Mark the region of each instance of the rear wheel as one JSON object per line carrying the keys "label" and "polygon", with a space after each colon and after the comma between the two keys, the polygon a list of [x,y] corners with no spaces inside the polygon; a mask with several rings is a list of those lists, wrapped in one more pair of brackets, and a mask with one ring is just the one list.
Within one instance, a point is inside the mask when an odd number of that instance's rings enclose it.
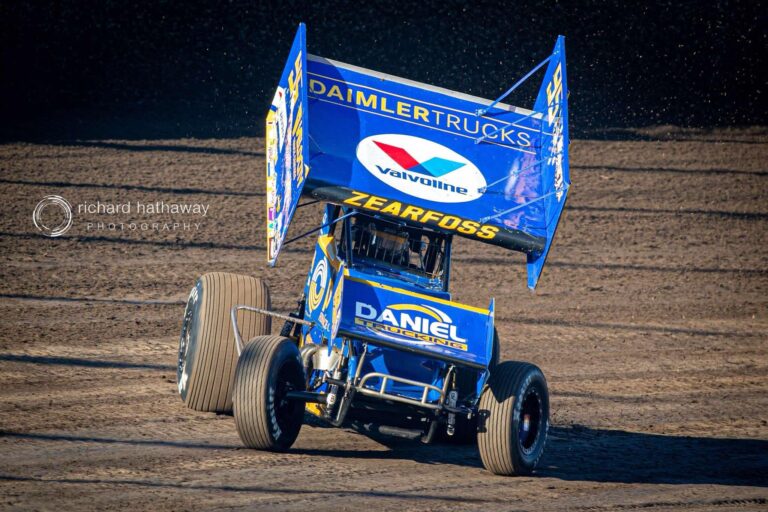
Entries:
{"label": "rear wheel", "polygon": [[498,475],[526,475],[531,473],[542,455],[547,435],[549,415],[549,403],[547,385],[543,374],[539,368],[529,363],[507,361],[496,366],[481,397],[480,404],[480,423],[478,431],[478,445],[482,461],[486,469]]}
{"label": "rear wheel", "polygon": [[290,391],[305,391],[305,376],[298,347],[291,339],[279,336],[258,336],[246,345],[237,363],[233,396],[235,424],[239,435],[244,445],[250,448],[275,451],[285,451],[293,444],[299,433],[303,420],[304,402],[296,400],[288,400],[285,395]]}
{"label": "rear wheel", "polygon": [[[252,277],[227,273],[215,272],[201,276],[192,290],[184,314],[178,352],[177,383],[181,398],[189,408],[199,411],[220,412],[226,413],[232,411],[232,388],[237,357],[230,312],[233,305],[248,305],[268,309],[270,305],[269,289],[265,283]],[[244,339],[270,333],[272,320],[268,316],[242,311],[238,315],[238,325]]]}

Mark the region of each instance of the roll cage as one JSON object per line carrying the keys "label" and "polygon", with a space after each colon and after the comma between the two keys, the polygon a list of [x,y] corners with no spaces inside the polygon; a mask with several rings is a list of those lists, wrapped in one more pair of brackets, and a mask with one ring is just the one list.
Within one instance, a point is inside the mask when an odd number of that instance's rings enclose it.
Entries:
{"label": "roll cage", "polygon": [[416,227],[384,218],[351,210],[352,215],[343,218],[337,251],[351,269],[395,279],[429,290],[448,292],[452,236],[422,227]]}

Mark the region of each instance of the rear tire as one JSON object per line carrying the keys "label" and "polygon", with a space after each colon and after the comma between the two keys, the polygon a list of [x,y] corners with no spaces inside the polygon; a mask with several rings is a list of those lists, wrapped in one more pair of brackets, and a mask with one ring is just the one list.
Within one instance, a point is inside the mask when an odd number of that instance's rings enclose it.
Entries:
{"label": "rear tire", "polygon": [[303,401],[284,399],[287,391],[305,391],[305,376],[298,347],[291,339],[279,336],[258,336],[246,345],[237,363],[233,396],[235,424],[241,440],[246,447],[263,450],[284,451],[290,448],[298,436],[303,420],[305,405]]}
{"label": "rear tire", "polygon": [[533,471],[543,452],[549,423],[549,403],[547,385],[544,375],[538,367],[529,363],[508,361],[497,365],[491,375],[488,384],[481,397],[480,404],[480,423],[478,431],[478,445],[482,461],[485,468],[498,475],[528,475]]}
{"label": "rear tire", "polygon": [[[189,408],[199,411],[226,413],[232,412],[232,389],[236,363],[238,358],[230,315],[232,305],[248,305],[268,309],[270,305],[270,295],[266,283],[252,277],[227,273],[217,272],[201,276],[190,294],[184,315],[180,340],[177,371],[177,385],[181,398]],[[238,315],[238,325],[244,339],[271,333],[271,320],[269,316],[242,311]]]}

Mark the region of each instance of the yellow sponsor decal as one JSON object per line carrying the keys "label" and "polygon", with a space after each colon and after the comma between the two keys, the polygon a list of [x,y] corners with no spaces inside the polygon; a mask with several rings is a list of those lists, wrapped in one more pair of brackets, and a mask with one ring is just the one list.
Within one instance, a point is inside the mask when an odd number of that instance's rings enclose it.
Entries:
{"label": "yellow sponsor decal", "polygon": [[352,195],[344,200],[344,204],[360,208],[365,210],[378,212],[392,216],[437,227],[465,235],[470,235],[485,240],[492,240],[499,231],[498,227],[484,224],[457,216],[427,209],[353,190]]}
{"label": "yellow sponsor decal", "polygon": [[320,259],[315,267],[315,268],[310,279],[309,288],[308,306],[310,311],[316,310],[325,296],[329,283],[329,279],[330,269],[329,271],[327,260],[323,259]]}
{"label": "yellow sponsor decal", "polygon": [[444,319],[440,317],[437,313],[423,306],[410,304],[393,304],[393,305],[386,306],[390,309],[400,311],[410,311],[408,310],[418,311],[429,316],[433,318],[438,322],[442,322]]}
{"label": "yellow sponsor decal", "polygon": [[[304,146],[303,105],[299,104],[294,119],[294,124],[291,129],[291,136],[292,152],[294,159],[292,166],[293,179],[296,183],[297,187],[301,185],[309,171],[309,166],[305,164],[303,148]],[[290,73],[288,79],[291,102],[291,111],[299,98],[299,92],[302,86],[303,80],[303,70],[302,66],[303,58],[302,52],[299,52],[295,61],[293,70]]]}
{"label": "yellow sponsor decal", "polygon": [[551,81],[547,84],[546,91],[548,103],[548,122],[551,126],[560,113],[562,94],[562,63],[559,63],[554,72]]}
{"label": "yellow sponsor decal", "polygon": [[564,125],[562,107],[563,102],[562,63],[559,63],[555,69],[551,80],[547,85],[546,90],[548,105],[547,116],[547,120],[552,129],[552,138],[549,152],[553,155],[548,158],[548,163],[555,166],[554,186],[557,191],[556,195],[558,202],[562,197],[564,186],[563,155],[564,133]]}

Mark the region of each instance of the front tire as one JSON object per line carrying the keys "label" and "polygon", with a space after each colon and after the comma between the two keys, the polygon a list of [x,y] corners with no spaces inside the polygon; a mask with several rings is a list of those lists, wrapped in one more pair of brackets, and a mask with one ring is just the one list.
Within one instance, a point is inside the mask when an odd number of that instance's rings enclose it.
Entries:
{"label": "front tire", "polygon": [[[179,344],[177,372],[177,386],[181,398],[189,408],[198,411],[228,413],[232,411],[232,388],[237,358],[234,333],[230,316],[231,308],[235,305],[247,305],[268,309],[270,305],[269,290],[265,282],[252,277],[220,272],[201,275],[192,291],[185,310]],[[271,317],[242,311],[238,315],[238,325],[244,339],[271,333]]]}
{"label": "front tire", "polygon": [[530,363],[508,361],[501,363],[495,367],[480,400],[480,427],[478,433],[478,445],[484,467],[496,475],[527,475],[531,474],[543,453],[549,422],[549,400],[546,380],[540,369]]}
{"label": "front tire", "polygon": [[238,360],[235,378],[233,397],[235,423],[239,436],[246,447],[263,450],[284,451],[290,448],[298,436],[303,420],[305,403],[297,400],[288,400],[284,397],[288,391],[305,391],[305,376],[298,347],[292,340],[279,336],[258,336],[247,344]]}

